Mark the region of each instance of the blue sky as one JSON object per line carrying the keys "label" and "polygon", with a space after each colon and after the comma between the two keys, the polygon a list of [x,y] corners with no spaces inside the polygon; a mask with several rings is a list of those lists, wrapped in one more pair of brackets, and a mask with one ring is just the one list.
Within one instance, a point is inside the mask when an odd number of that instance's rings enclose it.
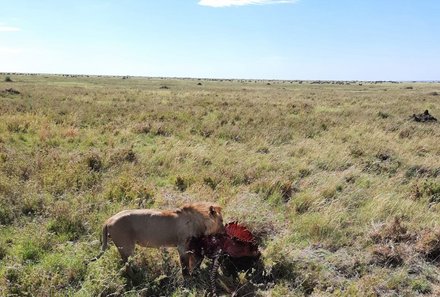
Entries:
{"label": "blue sky", "polygon": [[50,0],[0,0],[0,72],[25,72],[161,76],[231,78],[298,79],[383,80],[440,80],[440,0],[308,0],[289,1],[251,0],[93,0],[60,1]]}

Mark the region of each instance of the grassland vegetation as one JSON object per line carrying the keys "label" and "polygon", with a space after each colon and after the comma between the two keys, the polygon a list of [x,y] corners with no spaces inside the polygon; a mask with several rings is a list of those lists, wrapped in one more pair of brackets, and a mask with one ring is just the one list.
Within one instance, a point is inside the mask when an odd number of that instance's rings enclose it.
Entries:
{"label": "grassland vegetation", "polygon": [[[259,236],[267,276],[264,282],[253,285],[245,274],[231,287],[242,295],[249,293],[259,296],[404,296],[440,294],[440,124],[436,122],[415,122],[410,116],[427,110],[436,117],[440,117],[439,83],[332,83],[267,81],[191,80],[105,77],[35,76],[12,75],[9,82],[4,76],[0,84],[0,295],[67,296],[136,296],[197,296],[209,289],[208,268],[205,263],[191,285],[183,288],[177,251],[171,250],[137,249],[131,260],[138,271],[134,279],[124,275],[117,251],[113,246],[99,261],[84,265],[99,252],[101,227],[107,218],[123,209],[177,207],[187,202],[208,200],[222,204],[225,221],[239,220]],[[226,275],[219,277],[227,284]]]}

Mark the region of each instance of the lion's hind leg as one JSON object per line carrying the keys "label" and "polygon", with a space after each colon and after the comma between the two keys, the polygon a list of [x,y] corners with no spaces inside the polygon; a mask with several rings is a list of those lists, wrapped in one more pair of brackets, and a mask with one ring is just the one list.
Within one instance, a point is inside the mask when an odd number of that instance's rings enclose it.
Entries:
{"label": "lion's hind leg", "polygon": [[117,248],[122,260],[124,264],[124,268],[121,270],[125,271],[125,273],[130,279],[134,279],[135,275],[133,268],[130,262],[129,263],[129,258],[134,254],[135,244],[135,243],[131,241],[127,238],[113,238],[113,242],[114,242]]}
{"label": "lion's hind leg", "polygon": [[133,255],[135,247],[135,242],[128,236],[121,235],[117,235],[112,237],[114,243],[118,250],[123,262],[127,264],[129,257]]}

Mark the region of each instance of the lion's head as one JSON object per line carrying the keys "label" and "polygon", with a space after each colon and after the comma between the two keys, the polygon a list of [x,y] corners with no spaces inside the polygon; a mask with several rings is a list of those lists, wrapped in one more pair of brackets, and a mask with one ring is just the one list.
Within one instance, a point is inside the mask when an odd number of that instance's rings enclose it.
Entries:
{"label": "lion's head", "polygon": [[193,223],[197,226],[196,228],[200,230],[202,234],[198,235],[208,235],[220,233],[224,233],[224,228],[222,215],[220,206],[216,204],[212,203],[204,202],[192,203],[194,204],[185,205],[182,209],[182,211],[191,217]]}

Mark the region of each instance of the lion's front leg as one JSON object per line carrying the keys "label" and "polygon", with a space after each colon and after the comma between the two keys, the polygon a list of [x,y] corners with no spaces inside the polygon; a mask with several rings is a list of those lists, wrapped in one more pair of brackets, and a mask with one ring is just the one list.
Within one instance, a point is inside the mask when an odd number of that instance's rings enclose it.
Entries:
{"label": "lion's front leg", "polygon": [[190,267],[189,262],[190,264],[190,259],[191,255],[188,253],[187,252],[187,248],[184,246],[178,246],[178,250],[180,258],[180,260],[182,271],[183,276],[186,277],[190,275]]}
{"label": "lion's front leg", "polygon": [[193,274],[196,269],[199,269],[204,258],[204,256],[191,251],[187,252],[187,253],[189,256],[189,269],[191,274]]}

